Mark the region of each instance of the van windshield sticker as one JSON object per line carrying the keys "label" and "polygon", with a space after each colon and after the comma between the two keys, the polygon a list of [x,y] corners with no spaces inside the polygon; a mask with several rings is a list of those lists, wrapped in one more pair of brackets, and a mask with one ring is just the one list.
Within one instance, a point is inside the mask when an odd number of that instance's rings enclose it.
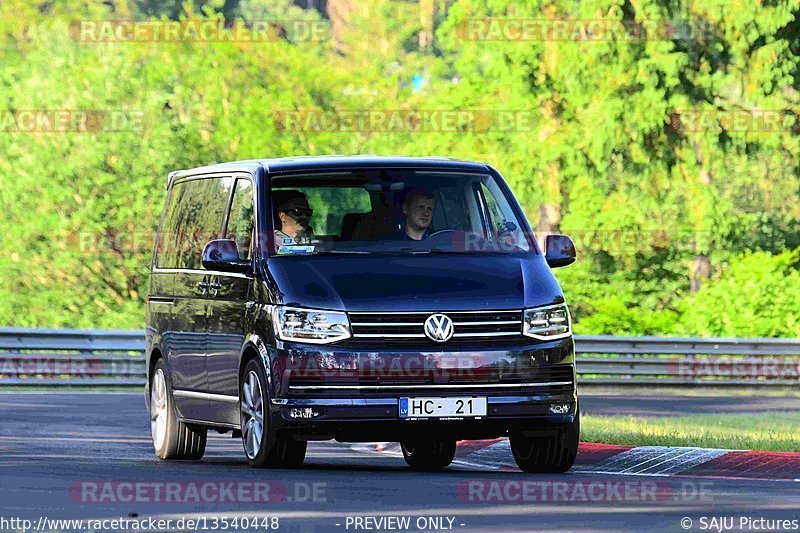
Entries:
{"label": "van windshield sticker", "polygon": [[315,246],[311,245],[281,245],[278,251],[278,254],[311,254],[315,251]]}

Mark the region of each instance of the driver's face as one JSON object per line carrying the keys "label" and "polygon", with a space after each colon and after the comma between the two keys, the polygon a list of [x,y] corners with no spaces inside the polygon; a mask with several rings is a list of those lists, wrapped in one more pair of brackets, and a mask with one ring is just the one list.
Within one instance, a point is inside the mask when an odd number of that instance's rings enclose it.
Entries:
{"label": "driver's face", "polygon": [[294,237],[300,232],[304,231],[309,225],[312,211],[309,208],[308,202],[304,199],[299,199],[282,208],[285,210],[279,212],[279,217],[282,224],[282,231],[288,235]]}
{"label": "driver's face", "polygon": [[431,222],[435,203],[433,199],[416,196],[404,210],[407,222],[413,229],[420,230],[424,230],[428,228]]}

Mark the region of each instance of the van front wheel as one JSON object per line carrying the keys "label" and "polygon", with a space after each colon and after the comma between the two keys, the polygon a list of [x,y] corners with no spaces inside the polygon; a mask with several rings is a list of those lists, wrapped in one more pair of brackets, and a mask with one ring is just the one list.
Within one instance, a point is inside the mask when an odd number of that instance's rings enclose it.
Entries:
{"label": "van front wheel", "polygon": [[560,427],[533,432],[514,432],[510,434],[510,445],[515,461],[521,470],[527,473],[563,473],[569,470],[573,465],[577,456],[580,428],[580,413],[576,412],[573,422]]}
{"label": "van front wheel", "polygon": [[434,440],[420,439],[401,442],[401,447],[405,461],[413,470],[428,471],[435,471],[443,469],[451,463],[455,455],[456,447],[456,440]]}
{"label": "van front wheel", "polygon": [[242,442],[249,464],[255,467],[280,468],[298,468],[304,463],[307,447],[307,441],[294,440],[291,436],[278,433],[271,427],[266,374],[258,359],[253,359],[246,366],[240,386],[240,406]]}

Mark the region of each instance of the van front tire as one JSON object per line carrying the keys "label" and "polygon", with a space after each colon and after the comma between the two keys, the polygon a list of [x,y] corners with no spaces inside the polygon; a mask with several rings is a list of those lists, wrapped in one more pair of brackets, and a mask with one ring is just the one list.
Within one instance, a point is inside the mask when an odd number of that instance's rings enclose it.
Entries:
{"label": "van front tire", "polygon": [[158,458],[164,460],[199,460],[203,457],[207,440],[207,429],[203,427],[184,423],[178,418],[168,381],[168,374],[163,359],[159,359],[155,366],[150,383],[150,401],[151,433],[155,453]]}
{"label": "van front tire", "polygon": [[564,473],[571,469],[576,459],[579,441],[580,427],[580,414],[577,410],[573,422],[560,427],[534,432],[512,432],[509,437],[511,450],[515,461],[520,469],[527,473],[539,473],[543,474]]}
{"label": "van front tire", "polygon": [[412,469],[420,471],[436,471],[441,470],[449,465],[454,458],[456,449],[456,441],[447,439],[441,440],[416,439],[401,442],[401,447],[404,458],[407,463]]}
{"label": "van front tire", "polygon": [[291,436],[278,434],[272,427],[270,420],[269,399],[266,376],[262,363],[256,358],[248,362],[242,375],[240,386],[240,414],[242,442],[248,462],[251,466],[259,468],[296,468],[301,466],[305,458],[307,447],[307,441],[294,440]]}

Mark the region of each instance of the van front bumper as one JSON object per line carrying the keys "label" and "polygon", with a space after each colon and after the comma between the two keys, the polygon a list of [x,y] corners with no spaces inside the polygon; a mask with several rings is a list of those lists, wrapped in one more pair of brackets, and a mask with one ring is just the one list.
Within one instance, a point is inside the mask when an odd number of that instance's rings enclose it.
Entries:
{"label": "van front bumper", "polygon": [[[283,364],[272,366],[275,392],[270,401],[271,418],[277,430],[290,433],[299,438],[351,441],[401,440],[415,433],[445,435],[449,438],[464,439],[496,438],[515,430],[532,430],[572,423],[577,412],[578,404],[575,382],[574,347],[572,338],[529,346],[464,352],[392,352],[378,351],[362,352],[286,347],[273,353],[276,361],[283,360]],[[481,417],[447,418],[400,418],[399,405],[402,397],[420,398],[467,397],[485,397],[487,401],[486,415]],[[422,357],[427,368],[442,371],[426,383],[402,382],[397,376],[362,372],[353,378],[335,371],[337,365],[362,368],[362,358],[379,359],[384,369],[394,368],[402,361]],[[311,378],[296,368],[305,368],[311,358],[319,359],[334,370]],[[472,362],[467,378],[458,370],[464,358]]]}
{"label": "van front bumper", "polygon": [[[272,399],[272,409],[279,411],[273,417],[279,430],[289,432],[302,439],[335,439],[348,442],[388,441],[402,440],[416,433],[423,435],[437,435],[459,439],[481,439],[501,437],[515,430],[535,430],[572,423],[577,410],[577,398],[573,394],[544,395],[488,396],[475,392],[471,396],[487,396],[487,416],[439,419],[399,417],[399,397],[368,398]],[[414,393],[414,397],[441,397],[445,394],[426,394]],[[452,396],[470,396],[458,392]]]}

